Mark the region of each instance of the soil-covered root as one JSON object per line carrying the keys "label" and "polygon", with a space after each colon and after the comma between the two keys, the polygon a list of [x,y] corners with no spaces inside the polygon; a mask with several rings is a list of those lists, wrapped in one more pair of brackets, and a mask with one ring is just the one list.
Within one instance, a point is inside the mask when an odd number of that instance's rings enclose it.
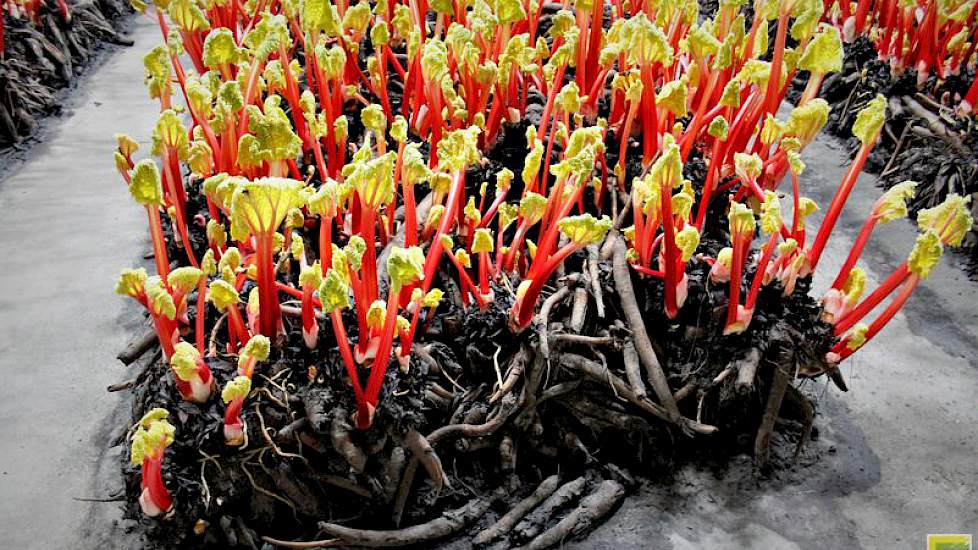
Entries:
{"label": "soil-covered root", "polygon": [[477,498],[460,508],[446,512],[442,516],[421,524],[394,530],[367,530],[355,529],[332,523],[320,522],[319,526],[322,531],[339,539],[344,543],[354,546],[377,548],[384,547],[395,547],[429,543],[452,536],[473,523],[489,510],[490,500],[482,498]]}
{"label": "soil-covered root", "polygon": [[531,513],[518,523],[512,531],[511,537],[517,541],[528,541],[534,538],[544,530],[553,517],[572,503],[582,494],[586,487],[586,479],[582,476],[564,484],[549,496]]}
{"label": "soil-covered root", "polygon": [[595,491],[582,499],[579,505],[556,524],[539,535],[519,550],[541,550],[555,546],[572,537],[580,535],[588,531],[612,511],[624,499],[625,489],[621,484],[613,480],[603,480]]}
{"label": "soil-covered root", "polygon": [[522,519],[542,502],[549,497],[561,486],[559,475],[552,475],[546,479],[528,496],[520,501],[492,525],[479,533],[473,540],[474,545],[484,545],[508,534]]}

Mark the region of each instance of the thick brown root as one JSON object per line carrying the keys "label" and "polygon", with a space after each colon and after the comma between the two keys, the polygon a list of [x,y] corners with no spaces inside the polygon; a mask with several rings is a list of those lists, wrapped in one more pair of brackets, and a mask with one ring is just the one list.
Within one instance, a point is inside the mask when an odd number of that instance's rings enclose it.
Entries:
{"label": "thick brown root", "polygon": [[777,351],[773,363],[773,378],[764,414],[756,436],[754,449],[755,463],[758,469],[764,469],[768,466],[770,459],[770,441],[777,418],[788,386],[794,371],[794,352],[790,341],[779,341],[777,345]]}
{"label": "thick brown root", "polygon": [[426,543],[452,536],[484,515],[490,506],[490,500],[479,498],[471,501],[461,508],[449,511],[442,516],[425,523],[401,529],[389,530],[363,530],[350,528],[332,523],[320,522],[319,527],[323,532],[338,538],[348,545],[374,548],[407,546]]}
{"label": "thick brown root", "polygon": [[404,439],[405,446],[411,451],[414,456],[424,467],[428,474],[435,483],[436,493],[440,493],[448,482],[440,459],[435,451],[432,447],[428,439],[412,428],[408,432]]}
{"label": "thick brown root", "polygon": [[544,480],[533,493],[519,502],[491,526],[478,534],[473,540],[474,545],[482,545],[487,544],[506,534],[534,508],[556,491],[560,485],[560,479],[558,475],[553,475]]}
{"label": "thick brown root", "polygon": [[641,311],[638,306],[629,270],[625,256],[626,248],[624,241],[619,238],[614,245],[613,272],[615,282],[624,315],[632,332],[635,347],[647,371],[650,383],[658,398],[667,412],[667,419],[674,422],[679,422],[680,413],[674,397],[668,385],[666,377],[659,362],[647,333]]}
{"label": "thick brown root", "polygon": [[544,529],[552,517],[579,497],[585,489],[586,481],[584,477],[580,477],[563,485],[549,496],[535,510],[520,521],[512,532],[515,538],[523,541],[532,539]]}
{"label": "thick brown root", "polygon": [[599,486],[595,492],[583,498],[579,505],[554,526],[548,529],[535,538],[528,544],[523,546],[521,550],[542,550],[559,544],[571,537],[579,535],[588,531],[616,507],[624,497],[625,491],[621,484],[612,480],[605,480]]}
{"label": "thick brown root", "polygon": [[737,391],[744,393],[753,391],[757,368],[760,362],[761,357],[760,350],[755,347],[749,350],[744,358],[736,362],[735,365],[737,372],[737,377],[735,385]]}
{"label": "thick brown root", "polygon": [[352,441],[351,434],[352,428],[345,418],[346,416],[345,411],[337,411],[333,418],[330,428],[330,438],[333,446],[348,463],[356,473],[363,473],[367,460],[366,454]]}
{"label": "thick brown root", "polygon": [[[632,390],[629,384],[610,372],[602,365],[576,354],[563,354],[561,358],[563,365],[579,371],[595,381],[610,385],[615,394],[643,410],[655,416],[668,422],[673,422],[665,409],[646,398],[639,398]],[[705,434],[711,434],[717,431],[716,427],[700,423],[680,416],[676,423],[694,432]]]}

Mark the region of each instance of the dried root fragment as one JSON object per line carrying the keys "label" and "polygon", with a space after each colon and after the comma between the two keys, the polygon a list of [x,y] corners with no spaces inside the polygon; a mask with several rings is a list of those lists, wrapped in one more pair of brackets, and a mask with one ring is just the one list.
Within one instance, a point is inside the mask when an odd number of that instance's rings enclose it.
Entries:
{"label": "dried root fragment", "polygon": [[517,540],[524,541],[532,539],[544,530],[550,519],[576,499],[582,494],[585,488],[586,482],[584,477],[580,477],[563,485],[552,494],[537,508],[518,524],[513,531],[513,537]]}
{"label": "dried root fragment", "polygon": [[585,497],[578,506],[554,526],[548,529],[535,538],[528,544],[522,547],[521,550],[540,550],[557,545],[571,537],[577,536],[590,530],[595,524],[601,520],[619,504],[625,493],[624,487],[616,481],[610,480],[605,480],[599,486],[596,491]]}
{"label": "dried root fragment", "polygon": [[478,534],[473,540],[474,545],[482,545],[487,544],[503,536],[507,533],[534,508],[556,491],[560,485],[560,479],[558,475],[552,475],[543,481],[532,494],[523,499],[492,525]]}
{"label": "dried root fragment", "polygon": [[332,523],[320,522],[319,527],[323,532],[338,538],[348,545],[374,548],[406,546],[427,543],[453,535],[474,522],[486,513],[490,505],[489,499],[476,498],[461,508],[446,512],[443,516],[422,524],[395,530],[363,530],[350,528]]}

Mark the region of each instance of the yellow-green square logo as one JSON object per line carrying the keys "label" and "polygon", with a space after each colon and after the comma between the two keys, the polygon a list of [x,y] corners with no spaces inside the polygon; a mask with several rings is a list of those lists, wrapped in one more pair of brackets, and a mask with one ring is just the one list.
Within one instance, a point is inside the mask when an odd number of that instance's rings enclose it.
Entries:
{"label": "yellow-green square logo", "polygon": [[972,535],[968,534],[927,534],[927,550],[972,550]]}

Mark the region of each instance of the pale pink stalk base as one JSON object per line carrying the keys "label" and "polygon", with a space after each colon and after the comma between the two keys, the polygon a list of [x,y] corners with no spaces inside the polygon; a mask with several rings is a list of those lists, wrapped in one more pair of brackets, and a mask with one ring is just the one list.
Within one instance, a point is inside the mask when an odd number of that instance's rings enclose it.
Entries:
{"label": "pale pink stalk base", "polygon": [[241,446],[244,442],[244,421],[240,421],[233,424],[224,424],[223,428],[223,432],[227,446]]}
{"label": "pale pink stalk base", "polygon": [[157,517],[169,511],[170,510],[163,510],[154,503],[152,499],[148,488],[144,487],[138,499],[139,504],[142,511],[147,517]]}

